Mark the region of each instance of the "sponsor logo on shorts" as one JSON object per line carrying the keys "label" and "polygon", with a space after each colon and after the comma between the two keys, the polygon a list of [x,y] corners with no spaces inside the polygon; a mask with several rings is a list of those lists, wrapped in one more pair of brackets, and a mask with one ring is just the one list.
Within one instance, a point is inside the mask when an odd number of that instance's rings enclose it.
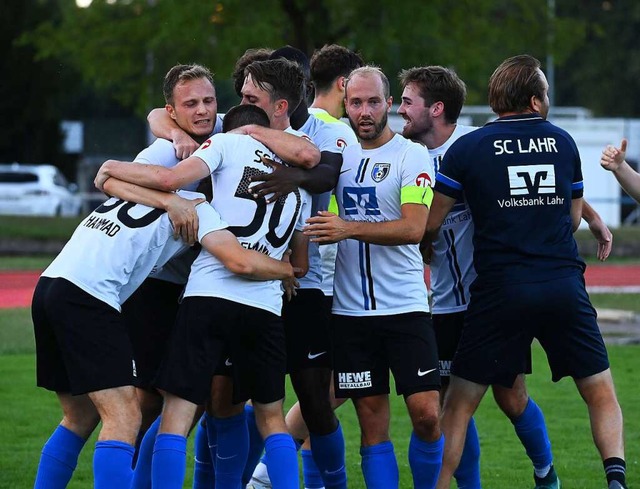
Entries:
{"label": "sponsor logo on shorts", "polygon": [[441,360],[439,361],[440,371],[440,375],[443,376],[450,376],[451,365],[452,361],[450,360]]}
{"label": "sponsor logo on shorts", "polygon": [[342,389],[357,389],[368,388],[372,386],[371,375],[370,371],[362,371],[364,372],[346,373],[338,373],[338,387]]}
{"label": "sponsor logo on shorts", "polygon": [[323,352],[315,353],[309,352],[308,355],[308,359],[311,360],[312,360],[321,356],[328,352],[325,351],[321,351]]}
{"label": "sponsor logo on shorts", "polygon": [[233,363],[229,360],[231,359],[227,358],[224,363],[225,365],[225,366],[229,367],[233,365]]}
{"label": "sponsor logo on shorts", "polygon": [[137,373],[136,364],[134,359],[132,359],[132,373],[133,377],[137,377]]}
{"label": "sponsor logo on shorts", "polygon": [[421,377],[422,377],[436,370],[436,368],[428,369],[430,370],[423,371],[419,368],[417,372],[418,376]]}

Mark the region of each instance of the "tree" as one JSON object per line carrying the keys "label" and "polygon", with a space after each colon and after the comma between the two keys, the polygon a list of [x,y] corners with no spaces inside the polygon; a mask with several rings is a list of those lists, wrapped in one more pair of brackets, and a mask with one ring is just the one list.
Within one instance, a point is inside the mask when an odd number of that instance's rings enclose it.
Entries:
{"label": "tree", "polygon": [[[210,2],[199,0],[95,0],[89,8],[80,9],[70,0],[62,1],[60,17],[45,21],[24,37],[25,41],[33,44],[42,59],[66,59],[93,86],[143,114],[151,107],[163,104],[159,87],[164,74],[175,62],[199,62],[210,67],[220,81],[229,77],[236,59],[249,47],[294,45],[309,53],[326,43],[336,42],[361,51],[366,61],[380,65],[392,80],[400,69],[415,65],[442,64],[456,68],[469,85],[469,103],[486,103],[486,85],[489,75],[501,60],[510,55],[527,52],[543,59],[546,54],[548,25],[546,2],[525,0],[433,0],[429,2],[410,0],[397,4],[381,0],[265,0],[248,5],[242,0],[221,0]],[[557,16],[555,22],[559,40],[554,47],[557,62],[561,63],[577,48],[581,22]]]}
{"label": "tree", "polygon": [[584,20],[581,48],[573,53],[570,60],[558,68],[558,102],[564,105],[579,105],[589,107],[598,116],[615,116],[638,117],[640,112],[640,46],[637,41],[640,30],[640,3],[634,0],[614,0],[599,2],[593,2],[586,0],[574,0],[560,3],[559,13],[566,15],[574,15],[578,13]]}

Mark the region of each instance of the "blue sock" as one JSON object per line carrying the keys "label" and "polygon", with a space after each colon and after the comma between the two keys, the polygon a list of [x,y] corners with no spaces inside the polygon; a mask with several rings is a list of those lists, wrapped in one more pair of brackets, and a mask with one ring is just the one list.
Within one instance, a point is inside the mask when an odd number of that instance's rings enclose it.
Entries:
{"label": "blue sock", "polygon": [[265,450],[268,457],[268,473],[273,486],[282,489],[299,489],[297,452],[295,444],[292,437],[287,433],[276,433],[267,437],[265,441]]}
{"label": "blue sock", "polygon": [[215,476],[215,463],[217,452],[217,431],[216,426],[214,421],[214,417],[205,412],[204,415],[206,432],[207,436],[207,441],[209,453],[209,456],[212,462],[212,468]]}
{"label": "blue sock", "polygon": [[154,448],[152,468],[152,485],[153,489],[174,489],[183,487],[186,470],[186,460],[187,438],[180,435],[165,433],[161,433],[157,435]]}
{"label": "blue sock", "polygon": [[249,436],[249,450],[246,464],[242,480],[243,486],[249,483],[254,470],[260,460],[260,458],[264,449],[264,441],[257,427],[254,410],[253,406],[247,404],[245,407],[245,412],[247,425]]}
{"label": "blue sock", "polygon": [[[194,448],[195,453],[194,460],[193,489],[210,489],[214,488],[215,482],[215,473],[209,446],[208,429],[202,425],[203,420],[206,420],[206,415],[203,415],[197,424],[195,433]],[[208,421],[204,422],[208,425]]]}
{"label": "blue sock", "polygon": [[412,431],[409,447],[408,456],[412,474],[415,489],[426,489],[435,488],[442,465],[444,445],[444,437],[442,434],[439,439],[434,442],[428,442],[422,440]]}
{"label": "blue sock", "polygon": [[310,438],[313,457],[327,489],[347,489],[347,477],[345,463],[345,442],[341,426],[339,423],[337,428],[334,432],[327,435],[321,435],[310,434]]}
{"label": "blue sock", "polygon": [[361,447],[360,452],[362,459],[361,465],[367,489],[397,489],[399,484],[399,475],[397,461],[394,452],[392,441],[386,441],[379,444],[367,447]]}
{"label": "blue sock", "polygon": [[457,483],[458,489],[481,489],[480,466],[480,447],[478,434],[474,419],[471,417],[468,426],[463,450],[459,465],[454,474]]}
{"label": "blue sock", "polygon": [[34,489],[61,489],[66,488],[71,478],[76,467],[79,454],[85,444],[85,440],[62,425],[59,424],[43,447],[38,467]]}
{"label": "blue sock", "polygon": [[541,410],[533,400],[529,398],[526,408],[520,416],[514,420],[512,420],[516,433],[525,449],[528,456],[531,460],[535,469],[541,470],[549,467],[552,463],[552,459],[551,444],[549,439],[543,414]]}
{"label": "blue sock", "polygon": [[138,449],[138,455],[133,475],[131,489],[151,489],[151,476],[153,451],[156,438],[161,421],[161,417],[158,417],[147,430]]}
{"label": "blue sock", "polygon": [[135,447],[125,442],[113,440],[106,440],[96,442],[93,460],[94,484],[94,489],[129,488],[133,477],[132,463]]}
{"label": "blue sock", "polygon": [[302,449],[301,452],[303,469],[304,487],[307,489],[317,489],[325,487],[321,474],[313,458],[311,450]]}
{"label": "blue sock", "polygon": [[241,487],[242,477],[247,460],[247,455],[249,448],[249,438],[244,410],[241,414],[227,418],[213,418],[217,434],[217,452],[215,461],[216,489],[235,489]]}

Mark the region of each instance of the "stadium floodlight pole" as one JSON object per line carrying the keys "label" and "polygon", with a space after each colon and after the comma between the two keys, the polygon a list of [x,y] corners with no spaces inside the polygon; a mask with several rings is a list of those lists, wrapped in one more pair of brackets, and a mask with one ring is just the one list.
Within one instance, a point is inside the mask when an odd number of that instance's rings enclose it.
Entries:
{"label": "stadium floodlight pole", "polygon": [[548,93],[550,109],[555,106],[555,74],[554,61],[555,27],[555,16],[556,4],[555,0],[547,0],[547,45],[546,68],[546,75],[549,86]]}

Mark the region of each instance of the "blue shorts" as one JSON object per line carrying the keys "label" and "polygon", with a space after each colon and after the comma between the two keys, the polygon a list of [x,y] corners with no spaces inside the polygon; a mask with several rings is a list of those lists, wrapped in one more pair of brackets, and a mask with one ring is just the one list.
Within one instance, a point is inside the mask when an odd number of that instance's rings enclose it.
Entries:
{"label": "blue shorts", "polygon": [[470,381],[485,385],[496,384],[511,387],[517,375],[526,371],[527,355],[534,337],[538,339],[546,353],[554,382],[566,376],[580,379],[599,373],[609,368],[608,355],[597,323],[596,312],[589,301],[584,282],[584,276],[580,274],[544,282],[513,284],[497,286],[482,286],[477,279],[472,286],[471,299],[458,349],[453,361],[452,374]]}

